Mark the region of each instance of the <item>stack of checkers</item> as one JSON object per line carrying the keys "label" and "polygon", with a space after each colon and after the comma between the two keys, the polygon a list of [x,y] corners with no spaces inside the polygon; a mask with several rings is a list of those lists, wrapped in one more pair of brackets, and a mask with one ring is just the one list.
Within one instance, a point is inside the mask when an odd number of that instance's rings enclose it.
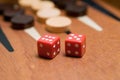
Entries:
{"label": "stack of checkers", "polygon": [[14,7],[10,4],[8,4],[0,3],[0,15],[3,15],[4,10],[11,8],[12,8]]}
{"label": "stack of checkers", "polygon": [[63,16],[61,16],[61,10],[59,9],[63,9],[65,10],[67,15],[70,16],[76,17],[81,16],[86,14],[87,8],[85,4],[83,3],[79,3],[78,0],[19,0],[19,4],[22,6],[31,8],[34,12],[37,12],[35,13],[37,16],[37,18],[40,23],[45,23],[46,25],[46,30],[52,32],[64,32],[69,29],[70,26],[72,22],[70,18]]}
{"label": "stack of checkers", "polygon": [[6,21],[11,21],[11,18],[15,17],[13,16],[21,15],[25,13],[25,10],[16,4],[11,4],[1,3],[0,6],[0,15],[3,15],[3,19]]}
{"label": "stack of checkers", "polygon": [[24,14],[24,12],[25,12],[23,8],[10,8],[12,9],[8,9],[4,10],[3,14],[5,22],[6,21],[11,21],[11,19],[15,16]]}
{"label": "stack of checkers", "polygon": [[43,0],[45,1],[41,0],[31,0],[25,1],[27,0],[19,0],[19,4],[22,6],[26,7],[30,7],[34,12],[37,12],[35,13],[37,16],[37,18],[40,23],[42,23],[46,24],[46,25],[45,29],[50,32],[64,32],[69,29],[69,27],[72,22],[68,17],[62,16],[61,15],[61,10],[55,6],[55,3],[49,0]]}
{"label": "stack of checkers", "polygon": [[1,3],[0,6],[0,15],[2,15],[4,20],[7,21],[11,22],[12,24],[12,26],[11,27],[15,29],[21,29],[34,26],[34,20],[33,16],[32,16],[25,14],[25,11],[23,7],[22,9],[19,5],[15,4],[11,4]]}

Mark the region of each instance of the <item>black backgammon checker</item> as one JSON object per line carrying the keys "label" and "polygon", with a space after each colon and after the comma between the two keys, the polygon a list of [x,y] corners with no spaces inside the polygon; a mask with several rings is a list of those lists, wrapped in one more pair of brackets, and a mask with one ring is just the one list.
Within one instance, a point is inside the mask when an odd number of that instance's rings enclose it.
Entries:
{"label": "black backgammon checker", "polygon": [[65,9],[67,4],[74,3],[77,1],[75,0],[50,0],[53,1],[55,3],[57,7],[61,9]]}
{"label": "black backgammon checker", "polygon": [[4,15],[4,20],[7,21],[11,21],[11,18],[18,15],[23,14],[24,14],[25,10],[22,8],[11,8],[13,9],[8,9],[4,10],[3,17]]}
{"label": "black backgammon checker", "polygon": [[13,17],[11,20],[12,24],[12,28],[15,29],[22,29],[30,27],[34,25],[34,20],[33,16],[27,15],[20,15]]}
{"label": "black backgammon checker", "polygon": [[15,4],[12,4],[0,3],[0,15],[3,15],[4,10],[8,9],[12,9],[13,8]]}
{"label": "black backgammon checker", "polygon": [[77,3],[79,4],[75,3],[76,4],[72,3],[68,3],[70,4],[67,4],[65,10],[67,15],[70,16],[76,17],[86,15],[87,13],[87,5],[83,3]]}

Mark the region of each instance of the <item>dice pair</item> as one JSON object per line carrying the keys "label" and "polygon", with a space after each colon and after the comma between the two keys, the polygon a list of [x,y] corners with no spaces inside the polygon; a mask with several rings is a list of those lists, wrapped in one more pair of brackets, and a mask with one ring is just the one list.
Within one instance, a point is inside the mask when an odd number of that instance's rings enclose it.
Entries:
{"label": "dice pair", "polygon": [[[48,34],[43,36],[37,41],[37,43],[38,53],[40,57],[42,57],[46,58],[51,59],[57,56],[60,52],[60,37],[57,36],[52,34]],[[85,52],[86,48],[86,39],[85,35],[71,34],[69,34],[66,39],[65,42],[65,52],[67,56],[78,57],[82,57]]]}

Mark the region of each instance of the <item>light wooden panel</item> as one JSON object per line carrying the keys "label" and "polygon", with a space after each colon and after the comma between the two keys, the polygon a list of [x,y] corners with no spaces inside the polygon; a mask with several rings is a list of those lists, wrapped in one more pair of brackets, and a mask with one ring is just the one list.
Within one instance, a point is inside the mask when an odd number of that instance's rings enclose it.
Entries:
{"label": "light wooden panel", "polygon": [[[1,15],[0,18],[0,23],[2,26],[2,28],[15,50],[15,51],[11,53],[6,50],[2,45],[0,42],[0,80],[119,80],[120,78],[120,22],[117,21],[94,9],[90,7],[89,6],[88,12],[88,16],[90,17],[100,25],[103,27],[103,31],[101,32],[96,31],[88,26],[79,21],[75,18],[71,18],[73,22],[71,26],[71,30],[73,33],[84,34],[87,36],[87,47],[85,55],[81,58],[75,58],[67,57],[65,56],[64,45],[64,41],[67,35],[65,33],[61,33],[55,34],[61,37],[61,51],[59,55],[53,59],[49,60],[38,57],[37,50],[36,41],[33,39],[22,30],[19,30],[21,31],[11,29],[11,23],[3,21],[3,19]],[[36,19],[35,23],[35,27],[41,35],[48,33],[50,33],[45,30],[45,24],[38,23]],[[114,13],[120,16],[119,11],[107,5],[102,2],[98,1],[101,4],[105,6],[110,10],[114,10]],[[27,10],[26,14],[35,15],[29,10]]]}

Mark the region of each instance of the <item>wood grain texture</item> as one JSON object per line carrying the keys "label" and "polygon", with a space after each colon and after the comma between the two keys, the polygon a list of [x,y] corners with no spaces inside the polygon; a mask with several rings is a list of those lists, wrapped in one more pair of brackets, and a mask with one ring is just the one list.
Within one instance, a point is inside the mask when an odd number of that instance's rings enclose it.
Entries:
{"label": "wood grain texture", "polygon": [[120,9],[120,3],[119,5],[120,1],[120,0],[103,0],[103,1],[112,6],[116,8]]}
{"label": "wood grain texture", "polygon": [[[120,78],[120,22],[117,21],[94,9],[90,7],[89,6],[88,12],[88,16],[98,23],[98,24],[102,26],[103,30],[102,32],[95,31],[95,30],[89,27],[75,18],[71,18],[72,20],[71,30],[73,33],[84,34],[87,36],[87,49],[85,55],[81,58],[75,58],[67,57],[65,56],[64,45],[64,41],[67,35],[65,33],[61,33],[55,34],[61,37],[61,50],[60,54],[53,59],[49,60],[38,57],[37,50],[37,44],[35,40],[33,39],[27,34],[22,30],[15,30],[11,29],[11,23],[3,21],[3,19],[1,15],[0,18],[0,23],[4,32],[10,41],[15,50],[15,51],[11,53],[6,50],[0,42],[0,80],[119,80]],[[35,27],[41,35],[49,33],[45,29],[45,24],[38,23],[37,20],[35,22]],[[107,5],[100,1],[97,1],[101,4],[104,5],[108,9],[112,11],[119,16],[120,16],[120,11],[117,10]],[[36,16],[29,10],[27,10],[26,13],[35,16],[35,20]]]}

